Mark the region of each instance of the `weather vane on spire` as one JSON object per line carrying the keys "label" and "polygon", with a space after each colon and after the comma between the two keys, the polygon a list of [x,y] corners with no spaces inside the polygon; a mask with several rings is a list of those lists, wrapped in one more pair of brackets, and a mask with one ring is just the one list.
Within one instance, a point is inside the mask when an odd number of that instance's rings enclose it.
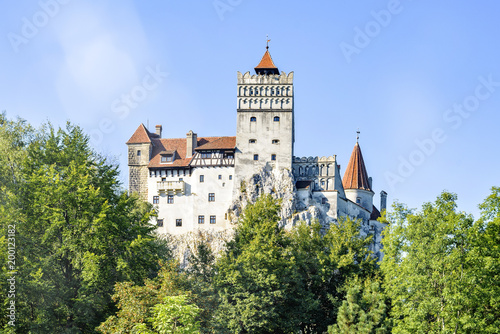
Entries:
{"label": "weather vane on spire", "polygon": [[267,34],[266,36],[267,41],[266,45],[266,49],[270,48],[269,47],[269,42],[271,41],[268,36]]}
{"label": "weather vane on spire", "polygon": [[356,141],[358,144],[359,138],[359,133],[360,135],[359,127],[357,131],[357,136]]}

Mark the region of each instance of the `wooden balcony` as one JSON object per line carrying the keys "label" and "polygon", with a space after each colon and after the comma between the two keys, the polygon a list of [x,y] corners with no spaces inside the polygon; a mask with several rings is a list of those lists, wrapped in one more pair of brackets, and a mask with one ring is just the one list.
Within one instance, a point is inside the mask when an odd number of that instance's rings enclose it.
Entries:
{"label": "wooden balcony", "polygon": [[159,193],[179,193],[184,194],[185,192],[185,182],[183,181],[158,181],[157,184],[157,189]]}

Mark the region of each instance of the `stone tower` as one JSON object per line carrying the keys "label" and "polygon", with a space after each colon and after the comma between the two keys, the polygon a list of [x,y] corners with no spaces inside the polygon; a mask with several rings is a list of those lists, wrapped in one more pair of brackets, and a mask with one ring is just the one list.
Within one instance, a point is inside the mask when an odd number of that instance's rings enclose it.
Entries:
{"label": "stone tower", "polygon": [[285,169],[291,170],[293,153],[294,137],[294,129],[293,72],[287,74],[278,70],[273,61],[267,46],[266,51],[261,61],[255,68],[256,74],[251,76],[249,71],[244,74],[237,72],[237,126],[236,141],[235,174],[240,179],[245,179],[263,167]]}
{"label": "stone tower", "polygon": [[157,134],[151,134],[143,124],[141,124],[134,133],[127,143],[128,149],[129,182],[129,193],[137,192],[142,199],[147,200],[148,196],[148,164],[149,164],[153,146],[151,139],[153,137],[161,137],[161,125],[157,130]]}

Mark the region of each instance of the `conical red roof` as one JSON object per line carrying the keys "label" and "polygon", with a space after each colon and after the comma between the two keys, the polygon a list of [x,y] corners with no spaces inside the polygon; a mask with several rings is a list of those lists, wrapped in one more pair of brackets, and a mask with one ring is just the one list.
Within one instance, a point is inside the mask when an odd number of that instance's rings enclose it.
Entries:
{"label": "conical red roof", "polygon": [[356,143],[352,153],[342,181],[344,189],[360,189],[367,190],[371,191],[368,176],[359,144]]}
{"label": "conical red roof", "polygon": [[255,68],[256,69],[260,68],[265,69],[277,68],[274,63],[268,50],[266,50],[266,51],[260,62]]}
{"label": "conical red roof", "polygon": [[267,46],[266,51],[259,64],[254,68],[257,74],[263,74],[261,75],[270,74],[279,74],[279,70],[278,69],[274,63],[269,52],[268,48]]}

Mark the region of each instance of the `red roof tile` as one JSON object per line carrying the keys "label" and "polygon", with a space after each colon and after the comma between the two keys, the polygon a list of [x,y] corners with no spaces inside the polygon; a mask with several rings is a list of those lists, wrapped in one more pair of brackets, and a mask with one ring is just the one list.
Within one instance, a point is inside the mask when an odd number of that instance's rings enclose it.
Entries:
{"label": "red roof tile", "polygon": [[126,144],[145,143],[150,143],[151,141],[151,134],[142,123],[141,123],[130,139],[126,142]]}
{"label": "red roof tile", "polygon": [[266,69],[277,68],[274,63],[268,50],[266,50],[266,51],[260,62],[255,68],[256,69],[263,68],[261,69]]}
{"label": "red roof tile", "polygon": [[[188,167],[192,157],[186,158],[186,138],[174,138],[172,139],[153,139],[153,143],[154,145],[151,159],[148,166],[150,168],[173,167]],[[235,137],[197,137],[197,146],[204,147],[209,144],[211,149],[227,149],[231,148],[234,149],[235,145]],[[160,154],[166,152],[176,151],[176,154],[172,163],[161,163],[160,158]],[[214,145],[210,145],[210,144],[215,143]]]}
{"label": "red roof tile", "polygon": [[219,138],[197,147],[195,150],[205,150],[224,149],[235,149],[236,137],[219,137]]}
{"label": "red roof tile", "polygon": [[367,190],[371,191],[368,176],[359,144],[356,143],[352,153],[342,181],[344,189],[360,189]]}

